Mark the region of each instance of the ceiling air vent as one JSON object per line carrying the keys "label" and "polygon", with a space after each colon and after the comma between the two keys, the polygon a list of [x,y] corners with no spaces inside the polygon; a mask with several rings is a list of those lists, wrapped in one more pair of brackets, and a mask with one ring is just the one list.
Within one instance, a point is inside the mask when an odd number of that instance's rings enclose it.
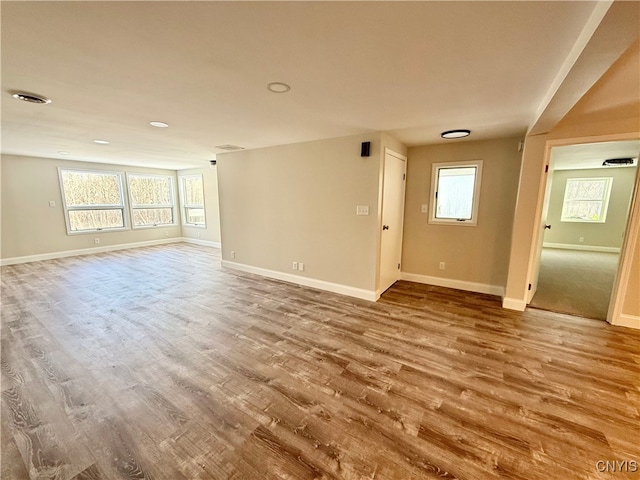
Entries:
{"label": "ceiling air vent", "polygon": [[27,102],[31,103],[42,104],[48,104],[52,101],[48,98],[37,94],[24,92],[20,91],[14,91],[10,92],[14,98]]}
{"label": "ceiling air vent", "polygon": [[629,157],[625,157],[623,158],[617,158],[609,159],[605,160],[602,164],[602,166],[619,166],[632,165],[634,162],[634,158]]}
{"label": "ceiling air vent", "polygon": [[240,150],[244,149],[243,147],[232,145],[227,144],[223,145],[215,146],[215,148],[223,150],[230,151]]}

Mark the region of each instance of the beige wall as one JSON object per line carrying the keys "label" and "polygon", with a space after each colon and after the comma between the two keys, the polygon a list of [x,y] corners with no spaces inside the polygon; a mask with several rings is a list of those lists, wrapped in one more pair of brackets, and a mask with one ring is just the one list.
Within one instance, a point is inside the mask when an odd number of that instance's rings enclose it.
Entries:
{"label": "beige wall", "polygon": [[[1,155],[1,204],[2,208],[1,223],[1,259],[5,259],[83,249],[174,238],[182,236],[179,221],[177,226],[110,232],[67,235],[57,167],[62,167],[163,174],[175,177],[176,171],[140,168],[20,156]],[[51,200],[55,201],[55,207],[48,207]],[[94,243],[95,237],[100,239],[99,246]]]}
{"label": "beige wall", "polygon": [[[222,154],[217,161],[223,260],[371,291],[375,291],[377,262],[378,213],[381,137],[381,133],[376,133]],[[365,141],[371,141],[371,157],[360,157],[360,144]],[[369,216],[356,216],[356,205],[369,205]],[[292,261],[305,263],[305,272],[292,271]],[[231,251],[235,251],[235,258],[231,258]]]}
{"label": "beige wall", "polygon": [[[406,194],[402,268],[403,272],[503,287],[506,281],[512,226],[520,167],[521,155],[517,149],[522,137],[495,140],[458,142],[410,148],[408,156],[407,189]],[[430,203],[432,163],[474,160],[483,159],[483,166],[477,226],[435,225],[428,223],[429,213],[421,213],[421,205]],[[439,270],[439,262],[446,262],[446,270]]]}
{"label": "beige wall", "polygon": [[205,217],[206,227],[182,226],[182,237],[219,244],[221,237],[220,232],[219,209],[218,183],[217,174],[217,166],[212,167],[183,170],[177,172],[178,176],[185,175],[203,175],[205,210]]}
{"label": "beige wall", "polygon": [[[611,167],[607,168],[580,170],[558,170],[554,172],[549,203],[549,208],[546,223],[553,227],[545,233],[544,242],[561,244],[620,248],[622,245],[633,188],[635,182],[636,168],[622,168]],[[596,177],[613,177],[612,187],[606,219],[605,223],[571,222],[561,222],[561,218],[566,182],[568,178],[593,178]],[[579,242],[580,237],[584,237],[584,243]]]}

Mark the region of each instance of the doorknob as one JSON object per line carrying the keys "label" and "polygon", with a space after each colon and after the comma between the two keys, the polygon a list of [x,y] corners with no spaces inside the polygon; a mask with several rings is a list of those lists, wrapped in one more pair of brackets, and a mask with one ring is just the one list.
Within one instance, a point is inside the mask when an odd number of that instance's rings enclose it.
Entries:
{"label": "doorknob", "polygon": [[385,230],[389,230],[389,226],[387,225],[383,225],[382,229]]}
{"label": "doorknob", "polygon": [[544,228],[547,229],[551,229],[551,225],[547,224],[546,223]]}

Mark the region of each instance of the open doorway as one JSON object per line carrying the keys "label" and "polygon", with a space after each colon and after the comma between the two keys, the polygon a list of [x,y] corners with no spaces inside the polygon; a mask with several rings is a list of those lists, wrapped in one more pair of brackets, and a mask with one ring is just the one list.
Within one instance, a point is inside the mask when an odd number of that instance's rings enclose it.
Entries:
{"label": "open doorway", "polygon": [[637,171],[638,156],[640,149],[640,141],[622,141],[552,147],[544,210],[546,226],[540,259],[537,289],[530,303],[531,307],[597,319],[606,320],[618,268]]}

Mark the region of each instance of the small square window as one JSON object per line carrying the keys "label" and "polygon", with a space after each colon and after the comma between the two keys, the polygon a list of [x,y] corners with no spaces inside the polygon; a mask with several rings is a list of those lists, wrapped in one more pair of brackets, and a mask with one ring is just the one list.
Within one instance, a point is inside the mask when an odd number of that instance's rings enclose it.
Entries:
{"label": "small square window", "polygon": [[562,222],[572,222],[605,223],[613,178],[611,177],[604,177],[602,178],[573,178],[567,179],[563,204],[561,219]]}
{"label": "small square window", "polygon": [[433,165],[432,178],[430,219],[429,223],[438,224],[477,225],[478,206],[482,165],[482,160],[469,162],[439,163]]}

